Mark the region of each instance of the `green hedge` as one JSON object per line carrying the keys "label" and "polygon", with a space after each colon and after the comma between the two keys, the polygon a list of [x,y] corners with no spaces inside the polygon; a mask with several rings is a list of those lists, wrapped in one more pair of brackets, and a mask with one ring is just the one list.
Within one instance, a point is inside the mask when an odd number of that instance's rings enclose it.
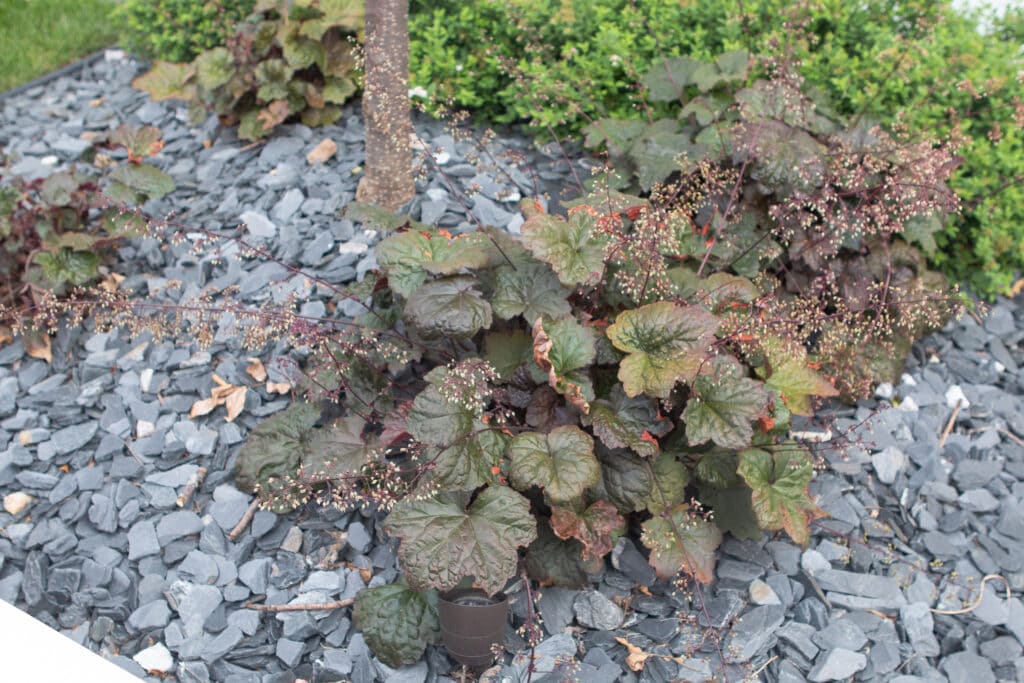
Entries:
{"label": "green hedge", "polygon": [[233,32],[234,23],[246,17],[252,10],[256,0],[125,0],[114,13],[114,19],[118,23],[124,45],[137,53],[148,58],[177,62],[191,61],[202,50],[223,45]]}
{"label": "green hedge", "polygon": [[[1019,12],[996,24],[999,40],[976,32],[976,18],[955,13],[946,3],[929,0],[861,0],[813,0],[799,4],[781,0],[723,0],[708,3],[664,0],[412,0],[412,83],[426,89],[437,100],[477,111],[486,121],[528,122],[539,135],[551,126],[559,133],[577,133],[592,117],[647,115],[634,85],[651,64],[667,56],[687,55],[704,59],[726,50],[745,48],[756,54],[781,54],[788,48],[803,62],[802,73],[844,114],[873,118],[889,125],[902,121],[909,130],[935,136],[951,131],[950,109],[964,119],[959,129],[966,135],[962,163],[952,183],[964,201],[963,215],[944,229],[934,261],[953,277],[988,295],[1005,290],[1024,264],[1024,190],[1012,180],[1024,178],[1024,139],[1014,121],[1015,97],[1021,95],[1018,49],[1022,23]],[[787,21],[805,22],[810,40],[793,41],[798,32]],[[990,140],[998,121],[1000,138]],[[975,97],[966,84],[971,83],[980,96]]]}

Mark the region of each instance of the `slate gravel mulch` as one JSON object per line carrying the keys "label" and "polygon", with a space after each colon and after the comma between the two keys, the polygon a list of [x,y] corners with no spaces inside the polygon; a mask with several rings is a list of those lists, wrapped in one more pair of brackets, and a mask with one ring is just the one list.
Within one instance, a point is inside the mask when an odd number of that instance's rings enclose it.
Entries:
{"label": "slate gravel mulch", "polygon": [[[0,349],[0,497],[14,510],[25,493],[32,500],[15,514],[0,510],[0,597],[145,679],[149,670],[183,682],[442,681],[458,674],[442,649],[430,647],[420,663],[395,671],[374,659],[347,610],[263,614],[244,606],[251,600],[273,604],[337,600],[398,577],[394,550],[380,538],[376,515],[304,509],[285,516],[261,510],[237,540],[227,539],[252,500],[232,485],[232,461],[248,430],[289,403],[250,382],[231,316],[224,316],[209,350],[75,328],[56,336],[52,365],[27,357],[19,341]],[[781,537],[723,543],[716,582],[699,594],[657,582],[642,553],[627,539],[618,544],[605,571],[587,591],[543,588],[538,604],[547,636],[537,649],[537,683],[572,676],[590,682],[742,680],[753,675],[764,681],[1024,681],[1024,373],[1024,302],[1000,300],[981,324],[969,315],[917,345],[900,384],[879,386],[876,399],[836,411],[835,432],[865,422],[864,445],[826,454],[827,464],[811,487],[830,517],[820,522],[806,551]],[[115,52],[80,72],[0,102],[0,145],[16,156],[13,172],[43,177],[84,154],[81,134],[127,122],[160,126],[168,144],[154,161],[174,177],[179,189],[145,210],[213,230],[229,230],[242,223],[278,257],[335,284],[350,281],[375,266],[371,248],[378,236],[336,213],[354,197],[364,137],[357,107],[326,129],[286,126],[263,146],[246,146],[212,122],[190,126],[184,107],[152,102],[128,86],[139,65]],[[505,134],[493,143],[495,162],[433,121],[418,120],[417,127],[446,173],[425,175],[410,215],[455,230],[468,229],[467,208],[482,222],[518,229],[517,198],[534,194],[534,177],[555,200],[573,173],[558,149],[535,150],[524,140]],[[246,304],[297,296],[306,315],[323,315],[330,293],[308,288],[278,265],[242,258],[222,262],[144,238],[120,249],[116,269],[139,295],[188,298],[205,288],[237,285]],[[230,383],[249,386],[244,412],[228,423],[222,409],[191,421],[191,403],[209,395],[213,371]],[[522,643],[510,628],[508,653],[490,680],[526,680]],[[323,165],[309,165],[305,155],[326,136],[338,143],[338,155]],[[630,671],[621,639],[654,655],[640,672]],[[302,355],[280,345],[262,356],[274,381],[285,379],[273,359]],[[209,473],[186,507],[175,501],[201,466]],[[517,625],[524,615],[523,591],[512,590]],[[958,401],[961,407],[946,442],[940,436]],[[507,152],[525,156],[526,164],[513,166]],[[179,291],[160,289],[172,279],[184,283]]]}

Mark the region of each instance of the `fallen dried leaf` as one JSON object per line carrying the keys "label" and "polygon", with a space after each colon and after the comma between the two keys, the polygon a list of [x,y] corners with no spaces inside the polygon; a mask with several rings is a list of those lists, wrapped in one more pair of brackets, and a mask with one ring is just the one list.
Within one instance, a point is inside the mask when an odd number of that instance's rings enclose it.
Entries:
{"label": "fallen dried leaf", "polygon": [[255,356],[247,359],[249,362],[246,371],[256,382],[264,382],[267,378],[267,372],[261,360]]}
{"label": "fallen dried leaf", "polygon": [[23,492],[15,492],[4,497],[3,502],[3,508],[9,514],[16,515],[22,512],[30,503],[34,501],[33,497]]}
{"label": "fallen dried leaf", "polygon": [[18,435],[18,441],[21,446],[26,446],[31,443],[32,435],[30,430],[22,430]]}
{"label": "fallen dried leaf", "polygon": [[243,411],[247,389],[246,387],[235,387],[235,390],[228,395],[226,399],[227,415],[226,420],[231,423]]}
{"label": "fallen dried leaf", "polygon": [[627,666],[634,672],[642,671],[648,658],[652,656],[653,653],[644,652],[641,648],[629,642],[626,638],[616,636],[615,640],[626,647],[629,654],[627,655],[626,662]]}
{"label": "fallen dried leaf", "polygon": [[0,325],[0,347],[4,346],[13,341],[13,335],[12,331],[10,327],[6,325]]}
{"label": "fallen dried leaf", "polygon": [[222,386],[218,386],[211,389],[211,397],[223,403],[231,393],[233,393],[236,387],[232,385],[224,385]]}
{"label": "fallen dried leaf", "polygon": [[307,163],[314,164],[323,163],[332,157],[337,152],[337,145],[331,138],[324,138],[307,156]]}
{"label": "fallen dried leaf", "polygon": [[194,403],[191,408],[189,415],[192,418],[208,414],[214,410],[222,402],[212,398],[202,399]]}
{"label": "fallen dried leaf", "polygon": [[117,291],[120,285],[124,280],[126,276],[115,273],[108,273],[100,281],[100,287],[110,292]]}
{"label": "fallen dried leaf", "polygon": [[266,385],[266,391],[269,393],[284,394],[288,394],[292,388],[289,382],[276,382],[268,381]]}
{"label": "fallen dried leaf", "polygon": [[231,387],[232,385],[215,373],[212,373],[211,377],[216,384],[222,387]]}
{"label": "fallen dried leaf", "polygon": [[1014,282],[1010,289],[1010,296],[1015,297],[1024,292],[1024,277]]}
{"label": "fallen dried leaf", "polygon": [[44,360],[48,363],[52,363],[51,341],[48,335],[38,330],[29,330],[24,333],[23,341],[27,354],[34,358]]}

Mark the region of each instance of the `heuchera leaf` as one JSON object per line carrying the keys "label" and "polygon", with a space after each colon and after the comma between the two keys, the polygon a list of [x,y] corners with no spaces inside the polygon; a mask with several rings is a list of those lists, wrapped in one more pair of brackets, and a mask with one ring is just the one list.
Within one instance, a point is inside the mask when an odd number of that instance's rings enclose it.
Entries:
{"label": "heuchera leaf", "polygon": [[697,477],[701,484],[718,489],[723,489],[735,486],[740,482],[736,472],[737,462],[736,456],[733,452],[719,451],[713,451],[703,455],[698,462],[696,469]]}
{"label": "heuchera leaf", "polygon": [[758,449],[748,449],[739,453],[738,473],[750,488],[753,508],[761,528],[771,530],[784,529],[795,542],[805,546],[809,539],[809,522],[823,514],[810,498],[807,487],[813,475],[813,465],[809,454],[803,449],[791,443],[782,445],[780,450],[773,453]]}
{"label": "heuchera leaf", "polygon": [[580,513],[570,507],[562,507],[556,506],[552,508],[551,527],[556,536],[564,540],[574,538],[580,541],[583,546],[585,555],[592,557],[604,557],[612,548],[617,540],[625,532],[625,521],[612,503],[602,500],[597,500]]}
{"label": "heuchera leaf", "polygon": [[491,302],[496,316],[507,320],[521,314],[530,324],[541,316],[556,318],[569,315],[572,310],[567,300],[568,291],[559,281],[556,275],[547,264],[533,262],[502,266],[497,269],[494,295]]}
{"label": "heuchera leaf", "polygon": [[636,166],[637,183],[645,191],[649,191],[655,184],[663,181],[677,171],[684,171],[693,167],[694,162],[703,157],[703,150],[691,142],[689,135],[678,130],[678,123],[671,119],[661,119],[648,127],[634,142],[629,151],[630,158]]}
{"label": "heuchera leaf", "polygon": [[410,230],[390,236],[380,243],[376,251],[378,262],[387,274],[390,287],[403,296],[409,297],[424,283],[429,275],[453,275],[464,269],[480,268],[486,265],[490,256],[488,238],[480,233],[470,233],[453,237],[428,230]]}
{"label": "heuchera leaf", "polygon": [[484,489],[467,508],[465,495],[443,493],[424,499],[407,498],[397,504],[385,523],[389,533],[400,539],[399,559],[411,586],[421,590],[432,588],[447,590],[454,588],[466,577],[473,577],[478,585],[489,594],[496,594],[515,573],[519,547],[528,545],[537,538],[536,523],[528,500],[508,487],[498,486]]}
{"label": "heuchera leaf", "polygon": [[839,395],[838,390],[818,372],[807,366],[804,353],[798,353],[795,357],[791,356],[773,359],[770,365],[770,374],[764,383],[779,391],[790,413],[807,416],[812,414],[810,396],[830,397]]}
{"label": "heuchera leaf", "polygon": [[751,490],[742,484],[733,487],[720,489],[710,487],[702,488],[700,492],[700,499],[703,504],[711,507],[713,511],[713,520],[716,526],[724,533],[730,533],[737,538],[751,540],[759,540],[763,533],[751,504]]}
{"label": "heuchera leaf", "polygon": [[669,579],[681,571],[706,584],[713,582],[716,557],[715,552],[722,540],[722,532],[712,523],[690,512],[684,503],[661,516],[656,516],[643,523],[641,540],[650,551],[649,562],[660,578]]}
{"label": "heuchera leaf", "polygon": [[617,383],[613,388],[609,400],[599,400],[592,403],[589,421],[595,435],[609,448],[629,448],[643,457],[654,457],[661,451],[656,437],[663,436],[671,429],[671,422],[660,415],[656,401],[645,396],[627,397],[621,385]]}
{"label": "heuchera leaf", "polygon": [[156,167],[148,164],[129,164],[119,165],[110,175],[111,180],[119,182],[136,192],[144,195],[149,198],[160,198],[174,190],[175,184],[172,178]]}
{"label": "heuchera leaf", "polygon": [[608,237],[597,230],[596,217],[581,209],[574,210],[567,220],[547,213],[531,200],[526,200],[520,205],[526,220],[522,226],[522,242],[536,258],[551,265],[561,282],[568,286],[593,285],[600,281],[604,270],[605,253],[609,243]]}
{"label": "heuchera leaf", "polygon": [[628,120],[602,119],[587,125],[583,130],[586,136],[586,145],[591,148],[599,147],[603,144],[611,156],[624,156],[631,147],[634,141],[643,131],[647,125],[643,120]]}
{"label": "heuchera leaf", "polygon": [[424,444],[441,446],[451,444],[456,438],[471,433],[477,417],[472,410],[447,400],[435,386],[427,386],[415,399],[409,414],[407,429],[416,440]]}
{"label": "heuchera leaf", "polygon": [[765,412],[768,400],[768,396],[761,384],[748,378],[715,372],[712,376],[702,376],[693,382],[694,395],[690,398],[682,415],[687,437],[691,445],[699,445],[711,441],[724,448],[741,449],[750,445],[753,434],[753,422]]}
{"label": "heuchera leaf", "polygon": [[496,430],[488,428],[482,421],[477,420],[474,424],[473,431],[456,439],[449,446],[437,446],[428,448],[423,456],[425,460],[433,462],[433,468],[430,473],[430,481],[443,490],[470,491],[495,480],[494,468],[498,465],[505,451],[507,440],[505,436]]}
{"label": "heuchera leaf", "polygon": [[469,338],[481,329],[490,327],[492,323],[492,312],[490,304],[485,301],[477,289],[478,282],[475,278],[467,276],[454,276],[427,283],[411,294],[405,308],[405,316],[427,339],[448,336],[458,338]]}
{"label": "heuchera leaf", "polygon": [[662,453],[651,465],[654,476],[646,503],[647,510],[655,515],[684,501],[686,488],[689,483],[689,472],[684,464],[672,453]]}
{"label": "heuchera leaf", "polygon": [[127,124],[123,124],[108,137],[110,143],[124,147],[128,151],[129,156],[137,160],[156,154],[163,147],[159,142],[163,133],[157,128],[150,126],[134,126]]}
{"label": "heuchera leaf", "polygon": [[530,432],[519,434],[512,441],[508,449],[511,481],[518,488],[523,489],[533,486],[541,487],[548,501],[554,504],[563,504],[580,498],[586,488],[594,484],[600,476],[600,466],[594,454],[594,446],[592,438],[578,427],[569,425],[556,428],[546,434]]}
{"label": "heuchera leaf", "polygon": [[625,449],[610,450],[599,448],[597,454],[601,467],[602,478],[598,492],[615,504],[618,509],[624,512],[633,512],[645,509],[652,485],[652,478],[643,461],[640,457]]}
{"label": "heuchera leaf", "polygon": [[580,589],[589,585],[588,573],[600,573],[604,561],[597,558],[583,556],[583,547],[576,539],[560,540],[551,530],[547,522],[541,521],[538,525],[538,538],[526,549],[525,564],[529,576],[543,586],[552,585],[573,589]]}
{"label": "heuchera leaf", "polygon": [[259,424],[251,433],[239,452],[236,463],[235,479],[237,487],[248,492],[254,492],[258,486],[264,486],[269,478],[294,475],[309,441],[313,426],[320,416],[320,408],[316,405],[302,401],[298,401]]}
{"label": "heuchera leaf", "polygon": [[231,54],[225,47],[215,47],[201,53],[194,61],[197,82],[203,90],[211,91],[229,82],[234,74],[235,68]]}
{"label": "heuchera leaf", "polygon": [[362,590],[357,594],[353,608],[353,619],[357,628],[362,632],[367,644],[378,658],[390,667],[398,668],[418,661],[422,656],[427,644],[437,642],[440,629],[436,607],[436,592],[420,593],[401,583],[395,583]]}
{"label": "heuchera leaf", "polygon": [[488,333],[484,338],[484,357],[488,360],[498,373],[502,381],[508,381],[516,370],[532,358],[533,341],[531,335],[520,329],[508,331],[499,331]]}
{"label": "heuchera leaf", "polygon": [[302,455],[299,471],[300,478],[310,479],[325,476],[335,476],[355,473],[366,463],[372,450],[362,436],[364,421],[357,416],[348,416],[320,429],[311,430],[309,445]]}
{"label": "heuchera leaf", "polygon": [[691,381],[707,356],[707,350],[720,321],[702,308],[695,306],[683,306],[670,302],[659,302],[621,313],[613,324],[608,327],[606,334],[615,347],[630,354],[620,363],[618,376],[628,396],[636,396],[642,393],[657,397],[667,397],[678,380]]}
{"label": "heuchera leaf", "polygon": [[156,61],[148,72],[135,78],[131,83],[134,88],[147,92],[153,100],[157,101],[169,99],[177,99],[188,100],[194,98],[194,86],[187,83],[194,73],[194,67],[190,64],[181,64],[162,61]]}
{"label": "heuchera leaf", "polygon": [[52,252],[41,252],[36,255],[35,260],[41,267],[44,277],[52,283],[59,285],[66,283],[78,286],[86,284],[98,275],[99,257],[92,251],[76,251],[69,247],[62,247]]}
{"label": "heuchera leaf", "polygon": [[593,391],[589,378],[582,372],[595,360],[596,352],[593,329],[580,325],[574,318],[568,316],[554,320],[537,318],[533,326],[533,358],[538,367],[547,374],[548,384],[584,413],[589,412],[589,402],[593,397]]}

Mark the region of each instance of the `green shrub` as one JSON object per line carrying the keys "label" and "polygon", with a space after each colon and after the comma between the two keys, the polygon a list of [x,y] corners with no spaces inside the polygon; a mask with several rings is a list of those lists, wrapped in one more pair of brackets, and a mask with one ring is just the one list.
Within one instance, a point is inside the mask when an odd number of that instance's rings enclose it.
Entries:
{"label": "green shrub", "polygon": [[233,33],[234,25],[245,18],[252,10],[256,0],[124,0],[116,9],[113,16],[121,31],[124,45],[144,57],[174,62],[189,62],[203,50],[224,45]]}
{"label": "green shrub", "polygon": [[[1024,263],[1024,149],[1021,131],[1019,41],[1000,41],[977,33],[975,17],[956,14],[946,2],[873,0],[854,3],[841,0],[814,0],[795,4],[781,0],[735,0],[683,3],[674,0],[476,1],[414,4],[412,57],[413,83],[454,106],[475,108],[489,121],[531,123],[539,134],[552,124],[559,133],[577,133],[592,119],[608,116],[638,119],[663,113],[658,104],[644,106],[635,85],[649,66],[662,58],[683,55],[701,59],[729,49],[746,48],[753,53],[796,58],[808,83],[819,88],[839,113],[903,125],[921,134],[940,137],[957,127],[965,136],[961,163],[951,183],[964,202],[962,215],[936,236],[940,249],[932,258],[946,273],[988,295],[1005,290]],[[1020,15],[1011,13],[995,26],[1001,35],[1014,38]]]}
{"label": "green shrub", "polygon": [[236,26],[226,45],[204,51],[191,63],[154,62],[152,70],[132,81],[135,87],[145,90],[156,100],[174,98],[190,101],[198,110],[211,109],[228,125],[239,124],[238,136],[249,141],[262,138],[289,118],[299,116],[304,124],[314,126],[333,123],[341,114],[340,106],[358,90],[355,78],[357,60],[355,38],[363,29],[363,3],[359,0],[260,0],[249,18]]}

